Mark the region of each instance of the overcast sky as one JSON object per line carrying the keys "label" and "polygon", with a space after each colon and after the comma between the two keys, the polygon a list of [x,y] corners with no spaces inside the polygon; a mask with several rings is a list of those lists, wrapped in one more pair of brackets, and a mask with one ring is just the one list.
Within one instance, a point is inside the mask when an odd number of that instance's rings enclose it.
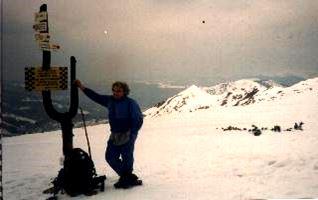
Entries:
{"label": "overcast sky", "polygon": [[37,48],[32,27],[34,20],[34,14],[42,3],[48,3],[51,42],[62,45],[62,51],[58,53],[52,53],[52,64],[61,65],[69,65],[68,57],[74,55],[78,61],[78,77],[85,81],[102,81],[107,79],[150,80],[185,80],[192,81],[205,79],[218,80],[252,77],[261,75],[272,76],[298,75],[307,78],[318,76],[318,1],[314,0],[167,0],[66,0],[42,1],[3,0],[4,16],[4,69],[6,78],[24,80],[24,66],[35,66],[41,64],[41,53]]}

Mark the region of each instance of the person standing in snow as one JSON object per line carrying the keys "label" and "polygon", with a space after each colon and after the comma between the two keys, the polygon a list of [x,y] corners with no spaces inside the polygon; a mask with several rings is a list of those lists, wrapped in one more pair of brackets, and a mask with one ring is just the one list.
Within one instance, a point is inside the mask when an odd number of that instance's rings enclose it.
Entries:
{"label": "person standing in snow", "polygon": [[129,87],[126,83],[118,81],[112,84],[112,95],[101,95],[83,85],[79,79],[75,81],[76,86],[80,88],[87,97],[99,104],[109,109],[108,116],[111,133],[107,145],[105,156],[106,161],[111,167],[120,177],[118,181],[114,185],[115,188],[128,188],[137,185],[141,185],[141,180],[133,173],[134,155],[133,157],[135,143],[139,130],[143,123],[143,115],[137,102],[131,98],[128,97],[130,91]]}

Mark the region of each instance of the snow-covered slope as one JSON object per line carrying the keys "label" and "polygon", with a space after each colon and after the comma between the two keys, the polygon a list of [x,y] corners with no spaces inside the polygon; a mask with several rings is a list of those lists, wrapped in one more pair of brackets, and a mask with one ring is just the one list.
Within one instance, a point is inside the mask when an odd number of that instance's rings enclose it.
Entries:
{"label": "snow-covered slope", "polygon": [[210,106],[215,101],[215,97],[212,96],[203,90],[194,85],[192,85],[192,86],[172,97],[163,102],[157,104],[155,107],[151,108],[143,113],[146,115],[155,116],[159,116],[163,114],[167,114],[177,112],[184,112],[182,111],[191,112],[199,109],[203,109]]}
{"label": "snow-covered slope", "polygon": [[[175,96],[170,98],[163,102],[158,104],[143,113],[147,116],[152,117],[161,116],[167,114],[182,112],[192,112],[201,109],[215,109],[221,106],[227,107],[228,106],[244,106],[266,102],[279,101],[301,95],[305,93],[310,93],[315,94],[318,90],[318,78],[303,81],[290,87],[284,87],[272,81],[262,81],[258,79],[248,79],[236,81],[235,82],[223,83],[210,87],[203,87],[201,88],[193,86]],[[201,95],[192,95],[194,92]]]}
{"label": "snow-covered slope", "polygon": [[250,79],[252,80],[241,80],[233,82],[228,83],[224,83],[208,88],[204,88],[207,92],[213,95],[217,95],[217,104],[215,105],[225,106],[229,106],[248,105],[254,103],[255,103],[255,98],[254,100],[255,95],[264,91],[269,88],[272,88],[272,85],[270,86],[262,84],[259,83],[254,80]]}
{"label": "snow-covered slope", "polygon": [[[90,197],[82,196],[71,198],[65,195],[59,195],[59,199],[89,199],[100,200],[108,199],[133,200],[164,199],[168,200],[185,199],[209,200],[214,199],[252,199],[285,198],[293,199],[302,198],[318,198],[318,131],[318,104],[317,79],[312,79],[300,83],[284,90],[284,97],[280,100],[265,101],[247,106],[219,106],[212,109],[200,109],[195,112],[188,112],[176,113],[153,118],[146,118],[142,129],[139,134],[135,148],[135,172],[144,180],[144,186],[126,190],[115,190],[112,185],[117,181],[118,177],[104,161],[104,152],[107,139],[110,133],[108,124],[88,127],[93,157],[98,173],[107,175],[105,192]],[[8,200],[29,199],[43,199],[48,198],[42,192],[56,175],[60,168],[59,161],[62,151],[60,130],[50,133],[27,135],[8,138],[3,138],[3,171],[4,199]],[[74,146],[87,150],[84,129],[75,129]],[[260,127],[266,127],[258,138],[243,128],[250,129],[253,125]],[[293,128],[294,123],[304,122],[303,130],[297,130]],[[276,125],[281,126],[283,132],[274,132],[269,129]],[[200,92],[193,87],[193,98],[206,94]],[[229,126],[235,126],[242,130],[222,131]]]}

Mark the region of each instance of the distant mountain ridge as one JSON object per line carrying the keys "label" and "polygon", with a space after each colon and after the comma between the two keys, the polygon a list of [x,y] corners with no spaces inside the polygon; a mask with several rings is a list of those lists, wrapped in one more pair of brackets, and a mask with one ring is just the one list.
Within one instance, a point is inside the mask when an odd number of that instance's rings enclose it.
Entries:
{"label": "distant mountain ridge", "polygon": [[232,82],[218,84],[210,87],[198,87],[194,85],[174,96],[169,98],[166,100],[145,111],[144,114],[148,117],[152,117],[161,116],[167,114],[182,112],[193,112],[202,109],[207,109],[225,106],[245,106],[259,103],[276,101],[287,98],[292,98],[296,95],[300,95],[308,92],[312,93],[318,91],[318,78],[313,78],[298,83],[289,87],[285,87],[271,80],[249,79],[244,79]]}
{"label": "distant mountain ridge", "polygon": [[[270,97],[260,97],[261,91],[274,87],[278,92],[285,87],[277,83],[277,81],[268,81],[261,78],[259,78],[241,80],[241,86],[235,85],[236,81],[220,84],[210,87],[201,88],[194,85],[186,90],[182,89],[186,87],[181,83],[171,81],[156,83],[130,83],[133,92],[132,97],[137,100],[140,104],[143,110],[149,109],[145,113],[149,114],[152,116],[159,116],[166,113],[191,112],[198,110],[206,109],[221,105],[225,106],[244,105],[254,104],[252,102],[264,101]],[[25,91],[24,87],[24,83],[10,81],[3,84],[3,99],[2,122],[1,126],[3,135],[8,136],[12,136],[40,132],[56,130],[60,129],[60,125],[56,122],[48,117],[43,108],[41,95],[38,93]],[[95,124],[104,123],[107,119],[107,113],[105,116],[105,110],[80,93],[80,104],[85,111],[85,118],[88,124]],[[68,109],[68,102],[69,92],[63,93],[54,93],[53,100],[54,107],[62,112]],[[105,83],[98,85],[90,85],[99,92],[105,92]],[[79,113],[74,120],[75,127],[82,126],[82,119]],[[271,98],[282,98],[282,96],[275,95]],[[294,92],[302,92],[303,89],[294,88],[301,91],[291,91]],[[284,96],[285,91],[279,93]],[[150,114],[149,110],[154,112]],[[282,82],[278,82],[284,85]],[[167,99],[164,101],[160,100]]]}
{"label": "distant mountain ridge", "polygon": [[[26,134],[51,131],[60,129],[60,124],[48,117],[43,107],[41,94],[37,92],[32,92],[26,91],[22,82],[16,82],[12,81],[8,82],[4,82],[3,89],[3,100],[2,121],[1,127],[3,136],[14,136]],[[171,83],[150,84],[144,83],[133,82],[129,84],[132,92],[130,96],[138,102],[142,110],[144,110],[150,107],[163,98],[167,98],[181,91],[184,87],[178,86]],[[107,110],[89,99],[81,91],[79,94],[79,102],[84,111],[86,123],[88,125],[93,125],[107,122]],[[52,94],[52,99],[54,107],[60,112],[64,112],[68,110],[69,106],[69,91],[54,91]],[[111,83],[94,84],[88,83],[88,86],[97,92],[104,94],[111,93],[110,89]],[[83,125],[82,118],[79,111],[78,114],[73,120],[75,128]],[[107,84],[110,87],[106,87]]]}

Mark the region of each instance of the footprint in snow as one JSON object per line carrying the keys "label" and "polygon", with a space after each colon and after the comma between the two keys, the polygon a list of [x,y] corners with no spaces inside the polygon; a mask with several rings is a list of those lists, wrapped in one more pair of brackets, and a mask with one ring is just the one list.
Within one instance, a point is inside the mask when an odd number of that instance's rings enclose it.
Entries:
{"label": "footprint in snow", "polygon": [[278,161],[269,161],[268,164],[270,166],[276,163]]}
{"label": "footprint in snow", "polygon": [[275,162],[272,161],[267,164],[273,163],[270,165],[272,165],[277,168],[281,168],[287,166],[288,162],[286,161],[279,162],[273,161]]}
{"label": "footprint in snow", "polygon": [[317,171],[318,171],[318,163],[316,163],[313,167],[314,170]]}
{"label": "footprint in snow", "polygon": [[18,187],[19,188],[25,186],[25,183],[20,183],[15,186],[13,186],[17,188]]}
{"label": "footprint in snow", "polygon": [[12,183],[16,181],[13,180],[9,180],[11,181],[5,181],[4,184],[7,185],[11,184]]}

